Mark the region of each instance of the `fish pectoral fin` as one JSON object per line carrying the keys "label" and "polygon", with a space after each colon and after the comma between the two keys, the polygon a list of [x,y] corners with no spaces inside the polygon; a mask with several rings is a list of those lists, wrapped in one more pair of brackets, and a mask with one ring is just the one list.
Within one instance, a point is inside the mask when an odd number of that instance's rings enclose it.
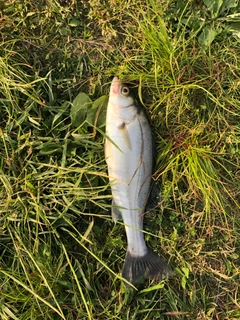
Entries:
{"label": "fish pectoral fin", "polygon": [[125,262],[123,267],[122,276],[131,283],[136,286],[140,284],[146,279],[162,279],[167,278],[173,275],[173,272],[169,265],[156,254],[148,248],[146,255],[142,256],[132,256],[128,250],[127,252]]}
{"label": "fish pectoral fin", "polygon": [[118,220],[122,221],[123,220],[121,212],[119,208],[120,207],[117,207],[114,200],[112,200],[112,207],[111,212],[113,221],[116,222]]}
{"label": "fish pectoral fin", "polygon": [[124,142],[129,149],[131,150],[132,148],[131,142],[127,128],[127,126],[125,122],[122,122],[118,127],[120,133],[122,137]]}

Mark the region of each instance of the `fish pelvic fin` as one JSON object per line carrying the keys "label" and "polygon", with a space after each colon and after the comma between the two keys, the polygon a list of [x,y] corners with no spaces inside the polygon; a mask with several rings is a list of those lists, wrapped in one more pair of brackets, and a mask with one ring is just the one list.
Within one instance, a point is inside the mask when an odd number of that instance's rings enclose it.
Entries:
{"label": "fish pelvic fin", "polygon": [[165,279],[173,275],[173,272],[169,265],[156,254],[148,248],[146,255],[138,257],[132,256],[128,250],[127,252],[125,262],[123,267],[122,276],[131,283],[136,286],[142,283],[144,279]]}

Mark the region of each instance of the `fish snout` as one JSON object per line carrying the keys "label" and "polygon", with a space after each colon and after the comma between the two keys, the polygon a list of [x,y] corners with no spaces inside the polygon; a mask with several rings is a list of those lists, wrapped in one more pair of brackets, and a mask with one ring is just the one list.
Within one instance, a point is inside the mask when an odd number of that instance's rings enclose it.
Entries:
{"label": "fish snout", "polygon": [[111,86],[110,94],[115,94],[116,96],[119,92],[119,87],[121,83],[121,82],[117,76],[115,76],[112,81]]}

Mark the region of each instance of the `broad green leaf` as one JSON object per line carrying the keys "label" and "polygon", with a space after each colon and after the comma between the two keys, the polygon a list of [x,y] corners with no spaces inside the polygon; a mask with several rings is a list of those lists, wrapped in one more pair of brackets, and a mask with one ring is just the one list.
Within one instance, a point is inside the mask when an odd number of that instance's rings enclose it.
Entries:
{"label": "broad green leaf", "polygon": [[106,121],[106,117],[107,107],[108,101],[107,96],[103,96],[101,97],[95,101],[95,103],[94,107],[97,108],[98,112],[96,115],[97,117],[97,127],[102,128],[104,126],[105,126]]}
{"label": "broad green leaf", "polygon": [[232,32],[233,35],[239,38],[240,38],[240,22],[235,22],[237,23],[230,23],[228,26],[228,30]]}
{"label": "broad green leaf", "polygon": [[185,267],[182,267],[182,270],[186,278],[190,277],[189,276],[189,269]]}
{"label": "broad green leaf", "polygon": [[71,32],[69,28],[63,27],[63,28],[59,30],[61,35],[67,35],[71,34]]}
{"label": "broad green leaf", "polygon": [[106,101],[107,97],[105,94],[104,96],[102,96],[94,101],[92,107],[92,109],[96,109],[98,108]]}
{"label": "broad green leaf", "polygon": [[87,122],[100,128],[104,126],[106,121],[106,117],[107,101],[107,96],[104,95],[97,99],[93,102],[92,107],[88,112],[87,117]]}
{"label": "broad green leaf", "polygon": [[92,101],[87,94],[86,94],[82,92],[77,95],[77,96],[74,100],[71,109],[70,114],[71,118],[72,126],[76,128],[83,124],[87,117],[88,111],[90,110],[92,103]]}
{"label": "broad green leaf", "polygon": [[75,19],[73,19],[69,22],[69,26],[74,27],[76,27],[80,25],[81,24],[79,20]]}
{"label": "broad green leaf", "polygon": [[183,289],[186,289],[187,278],[186,277],[182,277],[181,281],[181,285]]}
{"label": "broad green leaf", "polygon": [[220,32],[218,32],[211,26],[206,26],[203,30],[199,37],[198,36],[198,41],[202,48],[205,50],[209,47],[214,40],[218,34]]}
{"label": "broad green leaf", "polygon": [[214,19],[218,17],[219,13],[220,10],[223,3],[223,0],[203,0],[205,5],[206,5],[209,10],[211,13],[211,17]]}
{"label": "broad green leaf", "polygon": [[222,7],[219,13],[221,14],[225,11],[229,10],[229,9],[237,7],[238,3],[238,0],[224,0],[223,3]]}

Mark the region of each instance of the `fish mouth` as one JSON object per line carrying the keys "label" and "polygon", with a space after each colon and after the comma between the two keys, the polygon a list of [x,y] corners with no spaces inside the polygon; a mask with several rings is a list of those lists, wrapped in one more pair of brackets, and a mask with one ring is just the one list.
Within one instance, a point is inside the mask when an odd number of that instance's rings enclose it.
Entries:
{"label": "fish mouth", "polygon": [[112,82],[119,81],[119,78],[116,76],[115,75],[112,81]]}
{"label": "fish mouth", "polygon": [[111,88],[111,92],[114,94],[118,94],[120,84],[122,83],[117,76],[115,76],[112,81]]}

